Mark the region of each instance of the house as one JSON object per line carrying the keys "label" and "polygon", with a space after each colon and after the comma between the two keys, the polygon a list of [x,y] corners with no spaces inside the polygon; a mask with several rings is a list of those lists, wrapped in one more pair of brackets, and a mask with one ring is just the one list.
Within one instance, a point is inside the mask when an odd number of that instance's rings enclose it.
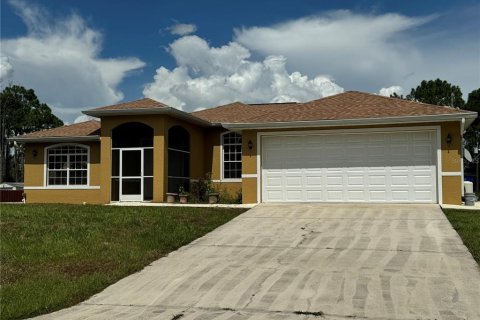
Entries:
{"label": "house", "polygon": [[351,91],[304,103],[282,103],[248,104],[237,102],[205,110],[187,113],[148,98],[89,110],[83,113],[100,119],[33,133],[13,138],[18,142],[25,143],[25,188],[27,202],[106,203],[116,201],[143,201],[164,202],[168,192],[177,192],[180,186],[188,187],[191,181],[211,173],[213,182],[230,193],[241,192],[244,203],[274,202],[347,202],[436,203],[460,204],[463,190],[462,134],[478,115],[474,112]]}

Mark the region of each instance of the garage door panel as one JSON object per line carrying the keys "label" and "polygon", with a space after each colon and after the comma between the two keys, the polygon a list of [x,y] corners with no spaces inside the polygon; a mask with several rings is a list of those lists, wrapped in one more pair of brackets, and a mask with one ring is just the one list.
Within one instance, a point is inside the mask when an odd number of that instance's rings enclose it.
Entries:
{"label": "garage door panel", "polygon": [[326,196],[327,194],[326,201],[329,202],[334,202],[343,201],[343,191],[341,190],[327,190]]}
{"label": "garage door panel", "polygon": [[365,201],[384,202],[437,202],[436,189],[435,131],[405,131],[398,132],[354,133],[356,134],[341,133],[333,135],[281,136],[263,137],[262,142],[262,200],[268,202],[279,201],[344,201],[361,202]]}
{"label": "garage door panel", "polygon": [[347,178],[348,183],[348,187],[357,186],[363,187],[365,184],[365,177],[362,175],[348,175]]}
{"label": "garage door panel", "polygon": [[365,193],[364,190],[348,190],[347,193],[347,201],[351,201],[360,202],[366,201]]}
{"label": "garage door panel", "polygon": [[316,202],[323,201],[323,192],[320,190],[308,190],[306,193],[306,201],[311,202]]}
{"label": "garage door panel", "polygon": [[295,186],[302,187],[303,183],[302,178],[301,176],[287,176],[285,180],[286,180],[286,182],[287,186],[292,187],[297,187]]}
{"label": "garage door panel", "polygon": [[323,183],[323,180],[321,176],[315,176],[307,175],[305,178],[305,182],[306,186],[311,187],[322,187]]}

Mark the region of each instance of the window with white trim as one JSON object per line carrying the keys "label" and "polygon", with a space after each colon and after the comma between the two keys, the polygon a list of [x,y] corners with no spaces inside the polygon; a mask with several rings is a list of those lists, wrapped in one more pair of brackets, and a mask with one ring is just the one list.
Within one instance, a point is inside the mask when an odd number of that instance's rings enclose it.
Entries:
{"label": "window with white trim", "polygon": [[224,179],[240,179],[242,174],[242,137],[240,134],[233,132],[229,132],[222,135],[222,164],[223,168],[222,177]]}
{"label": "window with white trim", "polygon": [[46,175],[46,183],[48,186],[61,185],[65,186],[88,185],[88,147],[77,145],[59,145],[61,146],[50,147],[46,149],[47,170]]}

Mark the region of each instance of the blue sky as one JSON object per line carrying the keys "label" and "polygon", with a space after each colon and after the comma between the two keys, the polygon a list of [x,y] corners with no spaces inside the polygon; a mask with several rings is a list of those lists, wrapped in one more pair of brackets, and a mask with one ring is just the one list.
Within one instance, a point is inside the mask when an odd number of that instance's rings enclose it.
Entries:
{"label": "blue sky", "polygon": [[147,96],[186,111],[209,107],[237,100],[248,102],[289,101],[307,101],[347,90],[357,90],[382,94],[407,93],[423,79],[441,78],[460,86],[465,95],[480,86],[480,4],[476,1],[204,1],[123,1],[79,1],[75,0],[29,1],[1,1],[1,86],[12,83],[35,89],[41,100],[47,102],[62,119],[71,123],[80,116],[80,111],[89,108]]}

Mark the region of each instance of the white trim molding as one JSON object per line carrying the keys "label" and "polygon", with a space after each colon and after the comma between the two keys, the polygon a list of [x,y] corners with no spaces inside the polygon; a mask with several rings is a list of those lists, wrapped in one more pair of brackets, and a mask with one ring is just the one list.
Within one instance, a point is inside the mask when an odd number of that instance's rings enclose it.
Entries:
{"label": "white trim molding", "polygon": [[254,173],[256,174],[242,174],[242,179],[245,178],[258,178],[258,174]]}
{"label": "white trim molding", "polygon": [[459,172],[442,172],[441,175],[444,176],[458,176],[462,177],[463,175],[461,171],[457,171]]}
{"label": "white trim molding", "polygon": [[[43,187],[51,189],[55,187],[61,187],[73,189],[77,189],[77,187],[86,187],[90,186],[90,172],[91,174],[90,165],[90,146],[88,145],[77,143],[60,143],[51,145],[44,148],[44,171],[43,169],[44,176],[43,183]],[[67,185],[48,185],[48,150],[63,146],[77,146],[82,148],[86,148],[87,152],[87,183],[84,185],[70,185],[68,173],[67,175]],[[71,169],[66,169],[69,171]]]}
{"label": "white trim molding", "polygon": [[389,125],[402,123],[412,125],[416,124],[431,123],[451,121],[461,121],[462,118],[466,120],[466,128],[474,121],[477,116],[477,114],[473,112],[464,112],[460,113],[435,115],[411,116],[388,117],[352,119],[330,120],[293,121],[287,122],[270,122],[248,123],[222,123],[223,127],[229,130],[234,131],[254,129],[270,129],[293,128],[303,129],[307,128],[341,126],[355,126],[378,125]]}
{"label": "white trim molding", "polygon": [[[241,148],[240,150],[240,154],[242,157],[243,139],[242,134],[238,132],[229,131],[225,131],[220,134],[220,180],[217,182],[239,182],[243,181],[240,179],[243,177],[237,178],[224,178],[224,136],[231,133],[236,133],[234,134],[240,135],[241,139],[242,139],[240,144]],[[243,166],[243,159],[241,159],[240,162],[241,166]]]}

